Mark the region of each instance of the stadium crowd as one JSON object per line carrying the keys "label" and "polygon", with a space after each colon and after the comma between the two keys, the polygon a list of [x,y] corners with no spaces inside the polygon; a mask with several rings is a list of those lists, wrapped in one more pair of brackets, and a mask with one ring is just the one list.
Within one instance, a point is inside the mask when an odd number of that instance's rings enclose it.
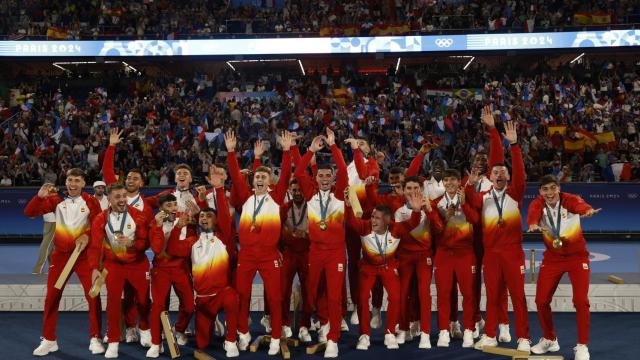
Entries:
{"label": "stadium crowd", "polygon": [[[432,66],[392,69],[387,74],[361,75],[351,68],[308,71],[307,77],[289,71],[262,73],[258,76],[225,70],[213,77],[197,74],[190,79],[119,73],[81,81],[103,85],[88,89],[74,85],[78,79],[40,76],[32,79],[21,77],[8,87],[20,90],[17,98],[0,100],[1,135],[0,140],[0,184],[4,186],[38,185],[45,182],[64,183],[65,172],[74,166],[86,169],[90,181],[101,179],[101,164],[112,126],[123,129],[128,140],[117,148],[116,173],[136,167],[144,171],[148,185],[168,185],[174,180],[173,169],[179,163],[191,164],[196,175],[205,174],[210,164],[224,160],[226,153],[222,134],[229,128],[236,128],[240,141],[240,163],[247,166],[257,154],[267,164],[280,164],[277,141],[281,130],[299,131],[308,137],[297,142],[304,147],[327,126],[335,129],[338,142],[350,137],[367,137],[377,153],[383,175],[395,166],[407,166],[425,141],[440,145],[428,156],[444,160],[449,167],[467,171],[474,154],[487,151],[486,136],[479,120],[482,106],[492,102],[496,119],[518,121],[528,180],[535,181],[543,174],[553,173],[563,181],[637,181],[640,177],[640,141],[638,137],[640,122],[640,78],[636,64],[585,61],[581,64],[566,64],[554,69],[542,63],[536,70],[520,70],[511,65],[490,70],[474,63],[467,71],[448,75],[444,69]],[[253,142],[262,138],[264,153],[254,154]],[[263,98],[240,98],[248,90]],[[353,156],[347,148],[345,155],[348,160]]]}
{"label": "stadium crowd", "polygon": [[557,29],[573,26],[620,24],[640,22],[640,7],[636,1],[627,0],[619,1],[560,1],[529,0],[525,1],[420,0],[318,1],[289,0],[285,1],[241,1],[199,0],[179,1],[157,0],[71,2],[59,0],[29,0],[25,1],[1,0],[0,5],[0,34],[13,39],[44,37],[59,39],[84,39],[96,37],[163,38],[206,37],[228,33],[258,34],[263,33],[315,33],[323,36],[340,34],[351,35],[381,34],[386,35],[419,31],[426,32],[453,29],[478,30],[512,30],[525,31]]}

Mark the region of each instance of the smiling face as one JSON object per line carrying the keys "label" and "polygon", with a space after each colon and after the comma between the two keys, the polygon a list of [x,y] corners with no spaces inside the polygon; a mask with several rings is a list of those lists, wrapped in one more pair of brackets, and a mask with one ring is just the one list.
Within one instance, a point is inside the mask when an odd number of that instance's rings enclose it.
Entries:
{"label": "smiling face", "polygon": [[190,171],[186,169],[178,169],[175,174],[175,181],[179,189],[184,190],[186,190],[190,185],[192,181],[192,176]]}
{"label": "smiling face", "polygon": [[499,165],[493,167],[491,171],[490,179],[493,185],[496,190],[503,190],[506,186],[510,178],[509,170],[505,167],[507,166]]}
{"label": "smiling face", "polygon": [[300,187],[298,183],[292,183],[289,187],[289,192],[290,190],[292,196],[295,203],[299,204],[303,202],[304,200]]}
{"label": "smiling face", "polygon": [[365,155],[365,156],[369,154],[371,149],[367,141],[363,140],[359,140],[358,142],[358,146],[360,149]]}
{"label": "smiling face", "polygon": [[95,196],[99,197],[103,196],[106,190],[106,187],[101,185],[94,187]]}
{"label": "smiling face", "polygon": [[448,176],[443,178],[443,184],[444,186],[446,191],[450,197],[456,195],[454,194],[458,191],[460,184],[460,180],[457,178],[453,176]]}
{"label": "smiling face", "polygon": [[405,184],[403,191],[404,191],[405,198],[407,202],[411,199],[409,198],[411,194],[420,194],[424,191],[423,190],[420,183],[412,181],[410,181]]}
{"label": "smiling face", "polygon": [[333,185],[334,177],[333,170],[329,169],[318,169],[317,175],[316,176],[316,180],[318,184],[320,190],[325,191],[326,191],[330,190],[332,185]]}
{"label": "smiling face", "polygon": [[164,203],[163,203],[160,209],[165,212],[171,221],[175,220],[176,215],[178,208],[178,206],[177,201],[168,201]]}
{"label": "smiling face", "polygon": [[82,177],[78,176],[67,176],[66,181],[66,186],[68,194],[71,197],[75,197],[80,195],[84,186],[85,186],[85,181]]}
{"label": "smiling face", "polygon": [[560,186],[555,183],[549,183],[542,185],[539,189],[539,193],[544,199],[547,204],[554,207],[559,200],[560,196]]}
{"label": "smiling face", "polygon": [[384,234],[386,231],[391,220],[390,215],[378,210],[373,210],[371,217],[371,223],[373,232],[380,234]]}
{"label": "smiling face", "polygon": [[212,211],[201,211],[199,214],[199,218],[198,222],[203,231],[210,231],[214,229],[216,227],[217,223],[217,218],[214,212]]}
{"label": "smiling face", "polygon": [[433,178],[437,181],[440,181],[442,178],[444,170],[444,163],[441,161],[435,161],[433,166],[432,173]]}
{"label": "smiling face", "polygon": [[255,190],[256,194],[264,194],[268,191],[270,183],[270,179],[271,177],[269,173],[261,171],[256,171],[256,172],[253,177],[253,186]]}
{"label": "smiling face", "polygon": [[485,154],[477,154],[474,159],[472,166],[472,169],[478,171],[479,174],[486,174],[487,170],[487,158]]}
{"label": "smiling face", "polygon": [[143,180],[141,174],[133,171],[128,173],[126,178],[125,180],[125,184],[127,192],[133,194],[138,193],[140,189],[143,185]]}
{"label": "smiling face", "polygon": [[109,193],[108,198],[110,205],[113,210],[117,212],[123,212],[126,210],[127,202],[126,191],[123,187],[123,189],[117,189],[113,190]]}

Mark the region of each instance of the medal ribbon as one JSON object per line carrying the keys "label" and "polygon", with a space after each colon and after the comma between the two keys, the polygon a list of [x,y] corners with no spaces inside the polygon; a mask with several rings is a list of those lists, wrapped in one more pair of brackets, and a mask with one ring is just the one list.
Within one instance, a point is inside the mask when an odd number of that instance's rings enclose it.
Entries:
{"label": "medal ribbon", "polygon": [[[450,204],[454,202],[450,200],[447,193],[445,192],[446,207],[449,208]],[[458,198],[458,201],[454,204],[456,208],[458,208],[460,204],[460,198]]]}
{"label": "medal ribbon", "polygon": [[551,209],[545,204],[547,219],[550,225],[554,238],[555,239],[560,239],[561,217],[561,208],[560,204],[558,204],[559,210],[558,208],[557,220],[555,224],[554,223],[553,218],[551,214]]}
{"label": "medal ribbon", "polygon": [[[125,209],[122,220],[121,219],[120,227],[118,232],[123,233],[123,232],[127,217],[127,210]],[[111,223],[111,219],[109,215],[107,224],[110,231],[115,235],[115,232],[113,227]]]}
{"label": "medal ribbon", "polygon": [[296,204],[292,204],[291,209],[292,223],[294,227],[295,228],[296,228],[302,223],[304,218],[304,214],[306,211],[307,206],[306,202],[305,202],[300,212],[300,219],[296,221],[296,217],[294,209],[295,205]]}
{"label": "medal ribbon", "polygon": [[254,209],[252,217],[252,224],[256,224],[256,218],[260,211],[266,199],[267,195],[265,194],[262,199],[258,202],[257,201],[257,195],[254,195]]}
{"label": "medal ribbon", "polygon": [[319,199],[321,215],[321,222],[326,222],[326,220],[329,204],[331,199],[331,195],[330,191],[327,197],[326,205],[325,203],[323,206],[322,191],[319,191],[318,195]]}
{"label": "medal ribbon", "polygon": [[376,244],[383,263],[384,264],[386,264],[386,258],[387,242],[389,234],[389,231],[386,231],[384,239],[384,249],[382,246],[376,233],[375,232],[373,233]]}
{"label": "medal ribbon", "polygon": [[133,207],[139,202],[141,195],[140,197],[140,193],[129,205]]}
{"label": "medal ribbon", "polygon": [[499,219],[499,221],[502,221],[503,215],[503,208],[506,194],[506,190],[505,189],[499,203],[498,199],[497,194],[492,188],[492,196],[495,204],[498,211]]}

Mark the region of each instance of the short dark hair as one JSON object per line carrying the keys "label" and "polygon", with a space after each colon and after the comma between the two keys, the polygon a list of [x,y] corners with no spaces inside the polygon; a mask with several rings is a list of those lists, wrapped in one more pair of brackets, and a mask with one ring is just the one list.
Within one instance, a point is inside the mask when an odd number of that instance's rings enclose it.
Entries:
{"label": "short dark hair", "polygon": [[117,182],[110,184],[107,188],[107,194],[111,194],[112,192],[117,190],[126,189],[126,187],[122,184]]}
{"label": "short dark hair", "polygon": [[127,173],[128,174],[132,173],[136,173],[140,175],[140,176],[143,180],[143,182],[145,178],[144,174],[141,169],[137,168],[132,168],[134,169],[130,169]]}
{"label": "short dark hair", "polygon": [[540,178],[539,184],[539,188],[541,188],[546,185],[550,184],[554,184],[559,186],[560,184],[557,178],[553,175],[549,174],[550,175],[545,175]]}
{"label": "short dark hair", "polygon": [[179,164],[174,168],[174,172],[177,172],[179,170],[184,169],[188,170],[190,174],[193,174],[192,168],[187,164]]}
{"label": "short dark hair", "polygon": [[443,178],[453,177],[459,180],[461,179],[461,175],[459,171],[456,169],[446,169],[443,174]]}
{"label": "short dark hair", "polygon": [[496,162],[498,163],[494,163],[492,166],[492,168],[499,167],[506,167],[507,165],[505,163],[501,162]]}
{"label": "short dark hair", "polygon": [[291,178],[290,183],[289,181],[289,185],[297,184],[299,183],[297,179],[295,178]]}
{"label": "short dark hair", "polygon": [[406,177],[403,182],[403,187],[405,187],[409,182],[413,182],[418,183],[421,187],[422,185],[422,184],[419,177],[417,176],[408,176],[410,177]]}
{"label": "short dark hair", "polygon": [[71,176],[83,178],[81,179],[86,180],[86,175],[84,171],[82,169],[78,168],[71,168],[66,172],[66,176],[69,177]]}
{"label": "short dark hair", "polygon": [[159,200],[159,205],[161,206],[165,203],[173,201],[177,201],[177,198],[172,194],[167,194],[165,195],[160,197]]}
{"label": "short dark hair", "polygon": [[399,167],[392,167],[389,171],[390,174],[404,174],[404,172],[403,168]]}
{"label": "short dark hair", "polygon": [[379,212],[381,212],[385,215],[390,216],[392,215],[392,211],[390,207],[386,205],[382,204],[379,204],[373,209]]}
{"label": "short dark hair", "polygon": [[325,164],[317,165],[317,170],[331,170],[333,172],[334,169],[333,168],[330,163],[323,163]]}
{"label": "short dark hair", "polygon": [[201,209],[199,213],[212,213],[217,216],[217,214],[215,210],[213,208],[209,207],[204,207],[206,208]]}

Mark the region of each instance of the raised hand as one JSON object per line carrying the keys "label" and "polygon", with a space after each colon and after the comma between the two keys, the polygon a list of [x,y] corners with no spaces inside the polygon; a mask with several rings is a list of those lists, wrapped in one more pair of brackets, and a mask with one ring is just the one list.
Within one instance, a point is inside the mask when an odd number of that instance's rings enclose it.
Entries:
{"label": "raised hand", "polygon": [[56,186],[50,183],[44,183],[38,192],[37,196],[41,198],[45,198],[51,194],[52,193],[56,192]]}
{"label": "raised hand", "polygon": [[431,212],[433,210],[431,206],[431,202],[428,196],[422,196],[422,194],[418,193],[422,198],[422,204],[427,212]]}
{"label": "raised hand", "polygon": [[264,153],[264,145],[262,141],[263,140],[258,139],[254,144],[254,151],[253,149],[255,159],[261,158],[261,157]]}
{"label": "raised hand", "polygon": [[293,138],[293,134],[285,130],[282,134],[280,141],[282,148],[283,151],[289,151],[294,142]]}
{"label": "raised hand", "polygon": [[517,126],[515,122],[511,121],[505,123],[505,129],[506,131],[504,137],[508,140],[510,144],[514,144],[517,143]]}
{"label": "raised hand", "polygon": [[223,186],[227,178],[227,174],[225,169],[223,168],[217,167],[212,165],[209,169],[209,176],[206,176],[206,180],[215,188],[217,188]]}
{"label": "raised hand", "polygon": [[233,130],[230,130],[226,132],[224,136],[225,144],[226,147],[228,152],[234,152],[236,148],[237,144],[237,139]]}
{"label": "raised hand", "polygon": [[189,216],[187,213],[182,213],[179,217],[176,226],[180,228],[187,226],[189,222],[190,217]]}
{"label": "raised hand", "polygon": [[312,166],[316,165],[316,157],[315,153],[314,153],[310,161],[310,165]]}
{"label": "raised hand", "polygon": [[479,170],[475,168],[473,168],[471,172],[472,173],[467,172],[467,185],[470,185],[468,184],[475,186],[478,182],[480,178]]}
{"label": "raised hand", "polygon": [[185,205],[186,209],[185,208],[185,213],[189,218],[193,217],[199,213],[200,209],[197,204],[192,201],[187,201]]}
{"label": "raised hand", "polygon": [[325,139],[325,137],[321,135],[320,136],[316,136],[309,147],[309,151],[311,151],[314,153],[318,152],[320,150],[324,147],[323,142]]}
{"label": "raised hand", "polygon": [[115,145],[119,144],[122,140],[121,135],[122,137],[123,130],[119,130],[118,128],[111,128],[110,130],[109,141],[109,145]]}
{"label": "raised hand", "polygon": [[327,126],[326,131],[327,135],[325,140],[326,140],[328,146],[332,146],[335,145],[335,132],[328,127]]}
{"label": "raised hand", "polygon": [[460,202],[460,206],[464,205],[466,199],[465,196],[465,191],[461,188],[460,187],[457,191],[457,194]]}
{"label": "raised hand", "polygon": [[495,121],[492,110],[490,105],[487,105],[483,107],[482,112],[481,119],[484,124],[488,127],[490,128],[495,127]]}
{"label": "raised hand", "polygon": [[423,204],[423,195],[418,192],[414,192],[410,194],[409,195],[409,204],[411,208],[417,211],[418,211],[422,208]]}
{"label": "raised hand", "polygon": [[350,145],[353,150],[357,149],[359,146],[359,140],[354,138],[349,138],[344,140],[345,143]]}
{"label": "raised hand", "polygon": [[195,187],[195,189],[198,194],[199,199],[203,201],[206,199],[206,194],[207,190],[205,186],[204,185],[200,185],[200,186]]}
{"label": "raised hand", "polygon": [[423,156],[430,152],[433,149],[437,148],[438,146],[437,144],[431,143],[423,143],[419,151]]}
{"label": "raised hand", "polygon": [[159,211],[155,216],[156,225],[160,228],[163,224],[166,213],[163,211]]}
{"label": "raised hand", "polygon": [[589,210],[584,214],[579,217],[583,218],[587,218],[597,214],[598,213],[603,209],[601,208],[597,208],[599,209],[591,209]]}

